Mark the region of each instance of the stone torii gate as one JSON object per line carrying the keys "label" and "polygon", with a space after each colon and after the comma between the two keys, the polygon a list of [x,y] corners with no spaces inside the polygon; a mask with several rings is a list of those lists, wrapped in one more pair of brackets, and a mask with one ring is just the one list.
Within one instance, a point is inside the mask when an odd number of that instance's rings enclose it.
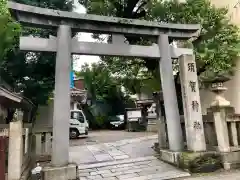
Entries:
{"label": "stone torii gate", "polygon": [[[172,64],[172,60],[184,55],[193,55],[192,49],[180,48],[175,48],[169,45],[169,38],[177,40],[186,40],[199,35],[200,25],[194,24],[190,25],[184,24],[174,24],[162,23],[103,16],[81,14],[69,12],[47,9],[9,2],[8,5],[11,12],[21,24],[28,26],[47,28],[57,28],[57,37],[50,37],[49,39],[29,37],[20,37],[20,49],[24,51],[56,52],[56,63],[55,86],[53,126],[52,163],[55,166],[63,166],[68,164],[69,156],[69,132],[70,102],[70,90],[69,86],[70,82],[71,54],[90,55],[100,55],[147,58],[154,59],[159,59],[160,72],[168,131],[169,147],[171,151],[181,151],[183,147],[182,132],[180,123],[180,119],[174,82]],[[113,40],[111,44],[84,42],[79,42],[71,36],[73,31],[82,32],[109,34],[113,35]],[[154,44],[151,46],[129,45],[124,42],[124,35],[129,35],[153,38],[157,40],[158,44]],[[204,150],[204,145],[200,149]]]}

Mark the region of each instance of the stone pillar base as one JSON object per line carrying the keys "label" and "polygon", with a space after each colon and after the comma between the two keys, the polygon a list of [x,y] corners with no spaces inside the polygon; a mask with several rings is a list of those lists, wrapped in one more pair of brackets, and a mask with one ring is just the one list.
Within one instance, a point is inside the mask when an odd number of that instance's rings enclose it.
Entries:
{"label": "stone pillar base", "polygon": [[240,168],[240,151],[231,151],[233,152],[221,153],[223,163],[222,161],[222,163],[225,170],[235,169]]}
{"label": "stone pillar base", "polygon": [[148,119],[147,130],[147,132],[158,132],[157,120],[155,119]]}
{"label": "stone pillar base", "polygon": [[76,164],[69,164],[69,165],[61,167],[57,167],[49,166],[43,168],[43,180],[76,180],[78,177],[78,168]]}
{"label": "stone pillar base", "polygon": [[[206,173],[213,172],[221,168],[221,163],[222,163],[220,154],[216,152],[207,151],[205,152],[175,152],[165,149],[166,150],[160,149],[159,154],[159,159],[163,161],[171,164],[176,166],[181,169],[185,170],[192,173]],[[199,162],[200,159],[202,159],[202,163],[200,165]]]}

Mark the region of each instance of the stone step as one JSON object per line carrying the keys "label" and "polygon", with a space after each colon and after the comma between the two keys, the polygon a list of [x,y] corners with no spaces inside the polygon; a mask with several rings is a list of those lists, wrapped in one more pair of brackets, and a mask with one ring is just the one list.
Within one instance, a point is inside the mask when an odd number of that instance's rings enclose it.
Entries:
{"label": "stone step", "polygon": [[115,142],[109,143],[103,143],[110,146],[122,146],[128,144],[134,143],[138,143],[142,141],[144,141],[156,139],[157,141],[158,135],[150,135],[152,136],[148,136],[136,138],[128,139],[120,140]]}
{"label": "stone step", "polygon": [[132,178],[128,178],[128,180],[167,180],[171,179],[180,178],[189,177],[190,175],[189,173],[185,172],[167,171],[169,172],[158,173],[156,174],[151,174],[149,175],[136,177]]}
{"label": "stone step", "polygon": [[174,167],[164,162],[159,160],[153,156],[147,156],[149,157],[134,158],[125,160],[117,161],[87,165],[83,165],[79,166],[79,180],[88,180],[92,179],[97,180],[121,180],[125,179],[132,180],[157,180],[170,179],[190,176],[190,174]]}
{"label": "stone step", "polygon": [[152,156],[148,156],[146,157],[132,158],[121,160],[112,161],[104,162],[97,163],[91,164],[83,164],[78,166],[78,168],[79,170],[84,169],[97,168],[107,166],[113,166],[119,164],[117,165],[122,164],[126,164],[134,162],[138,162],[142,161],[153,160],[157,159],[156,157]]}

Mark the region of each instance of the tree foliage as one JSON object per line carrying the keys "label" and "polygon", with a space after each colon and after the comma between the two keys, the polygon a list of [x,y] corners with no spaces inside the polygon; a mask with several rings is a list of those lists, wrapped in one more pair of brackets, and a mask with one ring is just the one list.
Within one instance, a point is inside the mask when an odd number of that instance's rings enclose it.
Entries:
{"label": "tree foliage", "polygon": [[[145,65],[145,61],[141,59],[135,58],[112,57],[111,57],[102,57],[102,59],[106,64],[107,65],[110,72],[118,79],[118,83],[123,85],[129,93],[131,93],[135,94],[140,92],[143,88],[147,87],[153,91],[156,91],[160,89],[160,84],[157,78],[152,78],[153,74],[153,72],[148,71],[148,70]],[[156,73],[157,77],[158,77],[159,73],[160,72]],[[158,83],[155,82],[158,81]]]}
{"label": "tree foliage", "polygon": [[[230,23],[230,20],[227,15],[227,8],[217,8],[211,4],[208,0],[187,0],[184,4],[176,0],[163,1],[165,0],[154,0],[150,1],[144,0],[125,0],[121,1],[109,0],[80,0],[79,2],[87,7],[87,12],[95,14],[135,19],[140,19],[151,20],[160,22],[175,23],[199,23],[202,25],[201,36],[193,42],[197,63],[198,75],[205,75],[210,73],[212,74],[223,73],[227,73],[231,72],[234,66],[236,57],[238,53],[237,47],[239,43],[239,36],[237,27]],[[158,65],[158,61],[150,61],[146,59],[141,60],[133,58],[127,62],[124,58],[102,58],[109,66],[115,72],[119,71],[122,72],[122,65],[126,70],[124,71],[132,72],[132,76],[135,76],[135,69],[143,69],[146,67],[152,74],[152,78],[159,79]],[[130,43],[142,43],[143,39],[137,37],[125,36]]]}
{"label": "tree foliage", "polygon": [[229,16],[227,15],[228,11],[226,8],[217,8],[211,4],[209,0],[187,0],[186,3],[176,3],[178,2],[173,0],[171,1],[165,1],[161,3],[156,3],[151,10],[152,17],[158,21],[178,23],[199,23],[203,26],[199,38],[193,42],[196,58],[198,65],[199,74],[207,70],[208,71],[218,73],[227,72],[231,71],[234,65],[234,61],[238,55],[238,51],[237,47],[240,41],[238,28],[230,22]]}
{"label": "tree foliage", "polygon": [[[51,53],[46,53],[20,52],[18,45],[19,41],[16,41],[12,44],[8,43],[11,39],[13,32],[14,32],[14,38],[19,37],[20,33],[16,34],[13,30],[12,25],[16,24],[13,20],[11,24],[7,26],[8,30],[4,30],[5,34],[0,34],[6,37],[7,41],[0,42],[4,44],[0,47],[0,55],[5,57],[1,63],[1,69],[0,76],[8,83],[16,89],[14,90],[23,92],[23,95],[27,97],[33,101],[37,105],[43,104],[47,103],[48,98],[50,93],[52,93],[54,87],[55,67],[55,54]],[[56,0],[40,0],[42,1],[34,0],[15,0],[15,2],[20,3],[42,7],[57,9],[61,10],[72,11],[73,5],[72,7],[73,0],[64,0],[60,1]],[[56,35],[55,30],[50,30],[33,28],[23,27],[21,29],[21,35],[27,36],[30,35],[34,36],[47,38],[51,35]],[[7,21],[5,22],[11,23],[11,21]],[[5,21],[0,21],[0,24]],[[10,45],[11,49],[8,49]],[[3,52],[1,50],[3,46]]]}
{"label": "tree foliage", "polygon": [[7,1],[5,0],[0,0],[0,40],[1,38],[0,45],[0,63],[5,59],[7,52],[14,50],[16,44],[20,33],[20,28],[19,24],[14,21],[11,17],[8,11],[7,6]]}
{"label": "tree foliage", "polygon": [[94,104],[98,101],[104,102],[105,103],[109,105],[109,107],[112,107],[111,114],[111,115],[115,115],[123,112],[129,101],[129,97],[124,94],[119,83],[118,83],[116,78],[114,77],[106,66],[105,64],[101,63],[95,64],[97,63],[90,65],[86,64],[82,67],[80,72],[76,72],[77,77],[80,76],[84,77],[84,84]]}

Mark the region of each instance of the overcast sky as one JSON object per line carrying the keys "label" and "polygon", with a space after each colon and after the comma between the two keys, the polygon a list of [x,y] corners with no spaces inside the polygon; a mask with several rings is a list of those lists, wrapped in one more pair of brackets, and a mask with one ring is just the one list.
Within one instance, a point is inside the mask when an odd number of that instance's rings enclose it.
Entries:
{"label": "overcast sky", "polygon": [[[79,56],[80,55],[75,55],[74,58],[74,63],[73,67],[75,71],[79,71],[82,65],[86,63],[90,64],[96,62],[97,62],[101,59],[97,56],[87,56],[83,55]],[[78,35],[80,41],[94,42],[95,40],[91,37],[91,33],[82,33]],[[80,13],[86,13],[86,9],[78,3],[78,0],[75,0],[75,4],[74,4],[76,8],[75,9],[74,11]]]}

